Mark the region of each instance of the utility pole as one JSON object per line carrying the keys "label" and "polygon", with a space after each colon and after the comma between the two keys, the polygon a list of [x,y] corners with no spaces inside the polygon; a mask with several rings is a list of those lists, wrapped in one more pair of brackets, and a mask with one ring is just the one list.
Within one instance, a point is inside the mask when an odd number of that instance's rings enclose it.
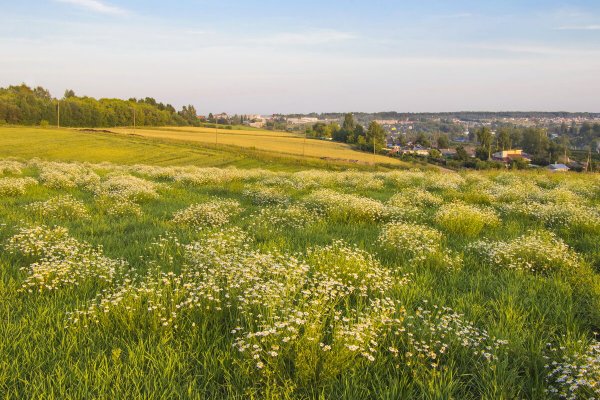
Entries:
{"label": "utility pole", "polygon": [[591,165],[591,146],[588,152],[588,156],[586,168],[586,172],[592,172]]}
{"label": "utility pole", "polygon": [[305,149],[307,134],[305,129],[305,133],[303,143],[303,157],[305,157]]}
{"label": "utility pole", "polygon": [[133,111],[133,128],[135,134],[136,126],[136,110],[134,106]]}
{"label": "utility pole", "polygon": [[376,162],[376,147],[375,142],[376,144],[375,136],[373,133],[373,139],[372,137],[373,143],[373,163],[375,166]]}
{"label": "utility pole", "polygon": [[60,99],[58,99],[57,106],[57,128],[60,128]]}

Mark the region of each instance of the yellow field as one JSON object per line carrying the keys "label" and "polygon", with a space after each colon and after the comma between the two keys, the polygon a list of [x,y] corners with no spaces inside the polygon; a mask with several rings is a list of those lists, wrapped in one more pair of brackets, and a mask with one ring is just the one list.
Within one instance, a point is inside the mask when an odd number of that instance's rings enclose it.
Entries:
{"label": "yellow field", "polygon": [[[401,165],[402,161],[384,156],[371,154],[354,150],[349,145],[322,140],[310,139],[305,140],[303,136],[289,133],[260,130],[230,130],[220,129],[216,130],[211,128],[177,127],[164,128],[136,129],[135,134],[145,137],[176,140],[191,142],[199,142],[209,144],[227,145],[245,148],[250,148],[262,151],[291,155],[350,162]],[[117,133],[130,134],[134,132],[132,128],[115,128],[110,130]]]}
{"label": "yellow field", "polygon": [[0,158],[15,157],[26,159],[37,157],[48,160],[100,162],[107,161],[122,164],[179,165],[213,166],[218,167],[234,166],[242,168],[265,168],[275,170],[298,170],[310,168],[345,169],[350,168],[366,169],[411,168],[411,164],[383,156],[377,156],[377,165],[372,164],[373,156],[353,150],[344,145],[324,141],[306,140],[306,157],[302,157],[303,138],[286,133],[263,131],[229,131],[219,130],[217,146],[214,141],[214,129],[190,128],[169,128],[136,130],[135,136],[132,129],[111,129],[111,133],[87,130],[5,126],[0,128]]}

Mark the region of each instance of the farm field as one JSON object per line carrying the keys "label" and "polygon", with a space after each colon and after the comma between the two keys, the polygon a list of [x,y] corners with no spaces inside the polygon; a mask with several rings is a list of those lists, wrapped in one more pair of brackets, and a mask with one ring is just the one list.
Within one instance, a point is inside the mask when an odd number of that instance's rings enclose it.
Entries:
{"label": "farm field", "polygon": [[395,399],[404,398],[597,398],[600,394],[600,346],[594,337],[600,326],[600,179],[599,175],[495,172],[444,173],[414,170],[371,171],[279,170],[185,166],[185,162],[203,164],[211,155],[189,152],[169,167],[169,157],[178,153],[166,145],[163,157],[139,152],[143,145],[133,139],[128,148],[112,149],[114,137],[100,135],[92,142],[104,150],[74,150],[68,132],[38,131],[45,135],[66,135],[62,146],[36,148],[48,157],[97,162],[89,163],[26,160],[36,149],[11,147],[11,138],[0,145],[5,155],[10,150],[25,160],[0,160],[0,391],[3,398],[291,398]]}
{"label": "farm field", "polygon": [[[145,137],[211,144],[218,143],[222,145],[258,149],[263,151],[294,156],[300,156],[304,154],[308,157],[320,158],[324,157],[335,160],[365,163],[380,163],[396,166],[403,164],[400,160],[380,155],[376,155],[352,150],[350,146],[346,144],[321,140],[307,139],[304,146],[304,136],[290,133],[261,130],[236,130],[218,129],[215,135],[215,129],[190,127],[169,127],[167,128],[135,129],[135,134]],[[121,128],[114,128],[110,131],[121,133],[132,133],[133,129]]]}
{"label": "farm field", "polygon": [[[309,168],[345,169],[402,168],[410,168],[411,165],[389,157],[377,156],[378,164],[371,164],[373,156],[346,148],[340,149],[338,155],[345,157],[341,160],[323,159],[319,157],[295,155],[255,148],[201,142],[192,140],[170,138],[169,134],[173,135],[172,131],[160,131],[152,137],[148,136],[132,135],[133,130],[114,129],[118,134],[99,131],[83,131],[72,129],[37,128],[31,127],[0,127],[0,157],[20,157],[26,159],[37,157],[48,160],[90,162],[111,162],[125,164],[141,163],[151,165],[185,165],[253,168],[264,168],[280,170],[297,170]],[[371,157],[370,161],[362,162],[348,162],[349,157]],[[336,145],[328,142],[317,141],[320,146]],[[297,142],[295,146],[301,146],[301,142]],[[308,139],[307,148],[311,145]],[[323,149],[320,154],[325,154]]]}

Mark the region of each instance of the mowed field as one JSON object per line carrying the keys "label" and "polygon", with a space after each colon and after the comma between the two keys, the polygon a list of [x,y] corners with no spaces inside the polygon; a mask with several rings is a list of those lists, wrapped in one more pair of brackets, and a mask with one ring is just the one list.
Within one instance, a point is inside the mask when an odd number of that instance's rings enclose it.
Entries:
{"label": "mowed field", "polygon": [[[369,153],[356,151],[346,144],[314,139],[304,140],[304,136],[290,133],[261,130],[237,130],[185,127],[170,127],[168,128],[136,129],[135,134],[145,137],[211,144],[216,144],[255,149],[263,151],[294,156],[304,156],[321,159],[325,158],[338,161],[355,162],[373,164],[383,164],[398,165],[403,164],[399,160],[380,155],[374,155]],[[127,134],[134,133],[133,129],[122,129],[111,129],[111,131]]]}

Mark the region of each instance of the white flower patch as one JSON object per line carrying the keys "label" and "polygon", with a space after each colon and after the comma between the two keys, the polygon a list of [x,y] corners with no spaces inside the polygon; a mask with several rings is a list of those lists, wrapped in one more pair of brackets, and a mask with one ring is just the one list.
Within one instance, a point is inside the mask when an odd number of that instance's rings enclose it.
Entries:
{"label": "white flower patch", "polygon": [[410,188],[401,191],[392,196],[387,203],[392,206],[400,207],[400,208],[408,206],[419,206],[434,207],[439,206],[445,201],[439,196],[431,193],[426,190],[418,188]]}
{"label": "white flower patch", "polygon": [[423,188],[430,190],[459,190],[461,186],[465,184],[466,180],[459,174],[451,174],[439,172],[427,172],[424,176]]}
{"label": "white flower patch", "polygon": [[141,200],[158,198],[159,196],[157,191],[161,185],[157,183],[143,179],[130,175],[113,175],[108,177],[105,181],[99,184],[95,189],[96,195],[101,196],[114,197],[118,199]]}
{"label": "white flower patch", "polygon": [[373,292],[383,293],[393,286],[396,282],[391,273],[385,268],[369,253],[356,247],[351,247],[343,241],[337,240],[330,245],[317,247],[307,250],[307,261],[312,265],[316,275],[321,275],[323,282],[327,281],[340,292],[351,294],[357,294],[364,297]]}
{"label": "white flower patch", "polygon": [[446,268],[451,269],[459,269],[463,263],[463,259],[461,255],[449,249],[445,249],[442,244],[444,239],[443,234],[436,229],[423,225],[411,223],[396,222],[392,222],[383,227],[377,241],[382,247],[396,251],[400,254],[407,256],[411,262],[424,262],[430,260],[439,263]]}
{"label": "white flower patch", "polygon": [[2,159],[4,160],[0,160],[0,174],[12,174],[16,175],[21,174],[23,169],[25,168],[25,164],[19,161],[7,159]]}
{"label": "white flower patch", "polygon": [[289,229],[303,229],[323,221],[323,216],[316,210],[311,210],[302,205],[293,204],[288,206],[275,206],[262,209],[252,217],[251,227],[259,229],[282,231]]}
{"label": "white flower patch", "polygon": [[440,232],[435,229],[422,225],[408,223],[394,222],[384,226],[378,239],[381,245],[410,255],[415,260],[423,261],[430,255],[440,252],[442,244],[443,236]]}
{"label": "white flower patch", "polygon": [[258,205],[277,204],[282,205],[286,204],[290,202],[290,198],[288,194],[283,190],[278,188],[255,184],[242,192],[242,195],[250,199],[253,203]]}
{"label": "white flower patch", "polygon": [[240,203],[234,200],[222,199],[209,201],[204,203],[194,204],[185,209],[179,211],[174,214],[173,219],[174,223],[188,226],[193,228],[200,229],[208,227],[217,227],[229,223],[231,219],[243,211]]}
{"label": "white flower patch", "polygon": [[100,182],[100,177],[94,172],[90,166],[74,163],[70,163],[48,162],[36,160],[29,163],[39,170],[39,179],[42,184],[50,188],[59,189],[80,187],[91,190]]}
{"label": "white flower patch", "polygon": [[29,177],[21,178],[13,178],[8,177],[4,178],[0,178],[0,196],[18,196],[24,194],[28,186],[36,185],[37,181],[34,179]]}
{"label": "white flower patch", "polygon": [[45,217],[60,218],[89,218],[89,213],[84,203],[70,195],[65,195],[52,198],[46,201],[34,202],[24,207],[32,213]]}
{"label": "white flower patch", "polygon": [[426,173],[417,169],[413,169],[408,171],[393,171],[386,174],[386,180],[392,185],[397,188],[423,187],[427,178]]}
{"label": "white flower patch", "polygon": [[249,323],[241,324],[232,331],[237,337],[233,346],[250,362],[260,361],[263,368],[270,370],[277,369],[281,359],[288,360],[296,365],[296,378],[302,381],[310,380],[320,363],[323,379],[332,378],[342,371],[355,367],[362,362],[373,363],[381,354],[379,339],[402,322],[404,310],[398,302],[384,296],[391,287],[405,286],[410,281],[408,277],[395,277],[368,253],[338,241],[329,246],[316,247],[308,252],[307,258],[308,270],[302,271],[303,285],[297,287],[297,292],[291,292],[278,308],[266,310]]}
{"label": "white flower patch", "polygon": [[521,202],[542,196],[543,190],[530,181],[525,181],[517,180],[509,184],[495,184],[485,189],[483,192],[489,196],[494,202],[501,203]]}
{"label": "white flower patch", "polygon": [[550,348],[550,355],[547,359],[555,358],[557,354],[560,354],[559,359],[548,363],[545,367],[547,371],[546,381],[548,382],[548,389],[546,389],[546,394],[554,398],[573,400],[580,399],[591,399],[600,398],[600,343],[594,342],[587,347],[586,351],[576,352],[567,351],[564,347],[558,348]]}
{"label": "white flower patch", "polygon": [[296,182],[296,186],[303,188],[317,188],[327,186],[336,187],[340,187],[359,190],[378,190],[384,188],[384,175],[374,175],[376,174],[350,171],[339,172],[335,172],[319,170],[308,170],[295,173],[290,176],[290,179]]}
{"label": "white flower patch", "polygon": [[126,197],[112,196],[101,196],[96,199],[97,206],[104,210],[109,215],[118,217],[131,216],[140,217],[143,213],[141,206],[130,199]]}
{"label": "white flower patch", "polygon": [[498,267],[545,274],[561,270],[576,270],[582,265],[582,259],[568,245],[551,233],[539,231],[534,231],[512,240],[504,242],[475,242],[469,246],[475,253]]}
{"label": "white flower patch", "polygon": [[600,179],[596,176],[592,176],[585,174],[584,176],[578,179],[574,179],[573,175],[569,176],[569,179],[562,181],[558,188],[564,188],[588,200],[597,200],[600,196]]}
{"label": "white flower patch", "polygon": [[21,269],[28,274],[20,290],[30,292],[37,291],[41,292],[57,290],[64,287],[75,286],[88,282],[110,283],[117,272],[125,266],[125,262],[108,258],[103,255],[101,248],[94,248],[86,243],[82,243],[69,236],[67,230],[63,228],[50,228],[42,227],[23,228],[9,240],[6,246],[7,251],[35,257],[39,260]]}
{"label": "white flower patch", "polygon": [[392,196],[386,203],[385,213],[389,220],[411,221],[416,222],[426,219],[426,212],[428,208],[436,208],[444,202],[442,198],[425,190],[417,188],[407,188]]}
{"label": "white flower patch", "polygon": [[207,168],[185,167],[184,168],[174,169],[174,173],[172,177],[175,182],[181,182],[185,184],[198,186],[209,185],[219,185],[238,181],[241,182],[265,178],[274,174],[272,172],[259,169],[245,170],[234,168]]}
{"label": "white flower patch", "polygon": [[[389,350],[393,357],[403,356],[406,366],[413,367],[418,365],[430,369],[439,369],[452,354],[462,350],[469,360],[477,365],[484,365],[497,359],[499,353],[508,342],[491,337],[485,329],[478,328],[472,323],[464,319],[464,316],[447,307],[428,306],[420,307],[407,315],[404,326],[397,332],[393,347]],[[400,354],[399,348],[405,353]]]}
{"label": "white flower patch", "polygon": [[600,212],[597,207],[584,205],[579,203],[542,203],[530,201],[528,202],[518,202],[510,204],[503,204],[499,207],[501,211],[507,214],[512,214],[525,216],[537,220],[542,221],[548,228],[573,227],[590,230],[600,229]]}
{"label": "white flower patch", "polygon": [[187,263],[179,274],[162,272],[152,269],[138,284],[129,278],[111,291],[102,294],[85,310],[78,311],[75,318],[81,322],[99,321],[111,317],[110,312],[127,306],[127,313],[133,318],[141,312],[148,314],[156,328],[172,326],[183,313],[199,310],[218,312],[231,309],[247,318],[251,318],[257,311],[266,307],[275,309],[285,303],[290,298],[290,293],[296,293],[303,284],[308,267],[292,256],[275,252],[265,253],[249,250],[247,244],[248,238],[238,229],[232,229],[209,235],[201,241],[184,246]]}
{"label": "white flower patch", "polygon": [[381,202],[365,197],[354,195],[341,193],[328,189],[323,189],[311,193],[304,198],[304,202],[310,207],[328,214],[331,218],[341,220],[372,221],[376,221],[383,217],[385,213],[385,207]]}
{"label": "white flower patch", "polygon": [[36,257],[40,257],[59,251],[66,253],[71,249],[77,245],[77,241],[73,238],[69,236],[67,228],[57,227],[49,228],[43,225],[29,228],[23,228],[19,229],[18,233],[12,236],[8,241],[5,247],[6,250],[15,253],[20,253],[26,256]]}

